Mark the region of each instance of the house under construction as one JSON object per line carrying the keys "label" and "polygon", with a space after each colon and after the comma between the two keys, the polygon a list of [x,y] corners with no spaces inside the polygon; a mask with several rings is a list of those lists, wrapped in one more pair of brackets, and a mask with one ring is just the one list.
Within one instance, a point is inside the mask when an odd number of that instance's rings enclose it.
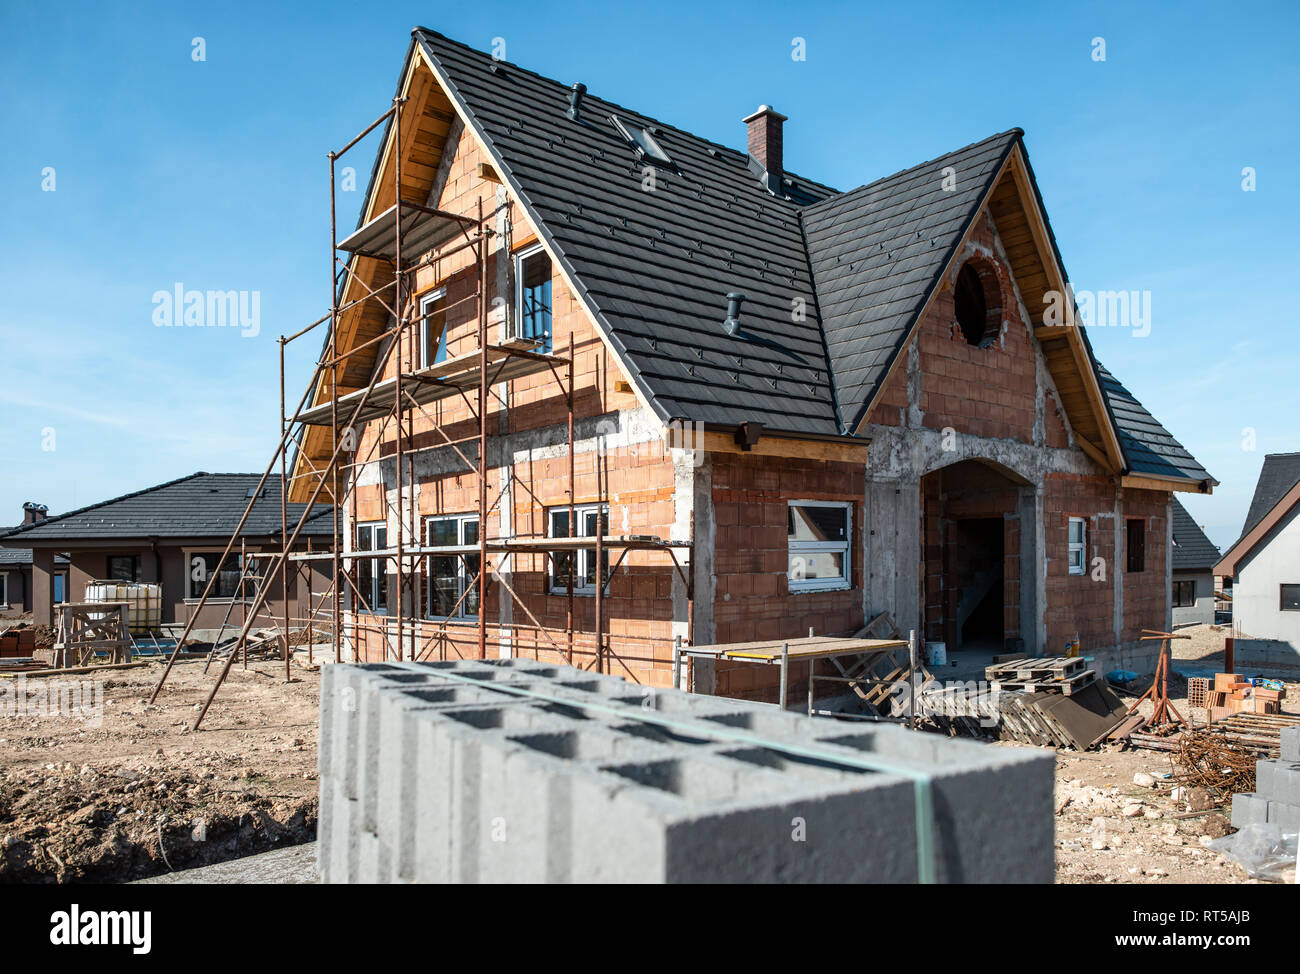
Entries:
{"label": "house under construction", "polygon": [[[318,366],[298,405],[283,409],[284,439],[266,474],[287,478],[286,503],[335,506],[342,548],[285,555],[271,572],[307,559],[330,564],[335,586],[311,624],[329,629],[339,661],[524,656],[571,663],[663,687],[673,679],[673,646],[854,632],[882,612],[956,654],[987,655],[1007,647],[1054,655],[1076,641],[1087,654],[1136,666],[1142,628],[1169,628],[1171,492],[1209,492],[1216,482],[1093,355],[1085,330],[1047,315],[1069,286],[1018,128],[844,193],[784,170],[784,116],[764,105],[747,118],[748,151],[730,149],[419,28],[413,32],[391,109],[330,159],[331,188],[340,159],[376,128],[383,133],[357,229],[333,240],[330,314],[282,342],[324,340]],[[695,689],[760,698],[776,692],[768,671],[702,660],[686,675]],[[297,536],[286,516],[286,552]]]}

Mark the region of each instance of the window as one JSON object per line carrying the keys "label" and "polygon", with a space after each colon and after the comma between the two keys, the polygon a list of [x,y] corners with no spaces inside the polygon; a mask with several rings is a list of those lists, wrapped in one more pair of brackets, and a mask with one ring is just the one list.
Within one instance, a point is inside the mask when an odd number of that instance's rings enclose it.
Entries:
{"label": "window", "polygon": [[[387,561],[385,557],[357,558],[357,589],[369,610],[377,614],[387,614],[387,592],[388,588]],[[357,525],[355,550],[359,552],[384,550],[387,546],[387,527],[385,522],[371,522]],[[356,611],[367,611],[367,607],[357,600]]]}
{"label": "window", "polygon": [[230,599],[253,595],[256,583],[246,579],[244,591],[240,591],[241,570],[239,553],[231,552],[218,567],[222,551],[189,552],[187,578],[187,598],[198,599],[202,597],[209,580],[215,572],[216,579],[209,594],[209,598]]}
{"label": "window", "polygon": [[1190,607],[1196,604],[1196,583],[1194,579],[1188,580],[1177,580],[1173,582],[1173,607]]}
{"label": "window", "polygon": [[788,581],[790,590],[794,591],[848,587],[851,567],[850,538],[851,504],[835,502],[791,501],[788,506],[787,534],[788,544]]}
{"label": "window", "polygon": [[[458,618],[477,617],[479,606],[477,578],[479,571],[479,554],[430,555],[427,564],[427,615],[431,618]],[[461,546],[478,544],[478,519],[476,515],[428,518],[426,522],[426,546]]]}
{"label": "window", "polygon": [[447,328],[446,289],[441,288],[421,299],[420,351],[420,364],[422,368],[444,361],[447,357]]}
{"label": "window", "polygon": [[537,342],[541,351],[548,353],[552,350],[552,270],[550,258],[539,244],[516,255],[516,302],[517,322],[516,337]]}
{"label": "window", "polygon": [[1126,560],[1128,572],[1133,573],[1143,572],[1145,568],[1145,519],[1128,519],[1126,523],[1127,533]]}
{"label": "window", "polygon": [[997,339],[1001,326],[1001,312],[997,291],[989,288],[985,280],[994,274],[989,270],[982,271],[969,261],[959,271],[954,290],[954,314],[963,336],[969,344],[980,347],[987,347]]}
{"label": "window", "polygon": [[[571,560],[575,578],[574,591],[579,594],[594,594],[596,586],[595,553],[594,548],[574,551],[553,551],[551,558],[551,588],[553,592],[567,592]],[[608,506],[576,505],[574,509],[575,525],[574,537],[595,537],[599,531],[602,536],[608,534]],[[551,509],[549,516],[550,537],[555,538],[569,537],[569,507]],[[609,553],[607,549],[602,551],[601,576],[608,583],[609,574]]]}
{"label": "window", "polygon": [[659,145],[650,132],[644,128],[633,126],[629,126],[616,116],[610,116],[611,121],[624,139],[635,147],[639,160],[646,157],[667,165],[672,165],[672,160],[668,155]]}
{"label": "window", "polygon": [[1086,522],[1084,518],[1070,517],[1068,525],[1068,557],[1069,575],[1082,575],[1086,573]]}
{"label": "window", "polygon": [[138,557],[129,555],[119,555],[107,557],[107,580],[130,582],[139,581],[138,562]]}
{"label": "window", "polygon": [[67,577],[66,573],[56,573],[53,578],[53,603],[60,604],[66,601],[66,591]]}
{"label": "window", "polygon": [[1290,583],[1285,583],[1280,585],[1280,611],[1293,611],[1300,612],[1300,584]]}
{"label": "window", "polygon": [[9,605],[8,594],[8,574],[0,574],[0,605],[5,606]]}

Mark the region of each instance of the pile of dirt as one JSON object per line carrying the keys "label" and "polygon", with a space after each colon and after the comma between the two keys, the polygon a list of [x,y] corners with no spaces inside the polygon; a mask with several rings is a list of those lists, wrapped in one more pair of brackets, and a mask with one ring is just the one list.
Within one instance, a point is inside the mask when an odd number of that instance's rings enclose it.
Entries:
{"label": "pile of dirt", "polygon": [[317,798],[313,795],[266,795],[253,768],[226,770],[221,766],[238,764],[240,759],[213,755],[206,771],[180,770],[163,762],[99,767],[49,764],[38,770],[5,771],[0,779],[0,882],[121,882],[308,841],[315,837]]}

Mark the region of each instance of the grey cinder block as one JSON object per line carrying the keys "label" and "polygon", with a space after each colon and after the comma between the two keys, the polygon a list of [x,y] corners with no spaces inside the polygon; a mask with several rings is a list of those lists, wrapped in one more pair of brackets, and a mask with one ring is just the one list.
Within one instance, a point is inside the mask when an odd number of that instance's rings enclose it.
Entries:
{"label": "grey cinder block", "polygon": [[1281,745],[1280,756],[1282,760],[1292,762],[1300,762],[1300,726],[1284,728],[1281,732]]}
{"label": "grey cinder block", "polygon": [[[1053,754],[1027,749],[1004,749],[881,725],[844,723],[782,712],[774,706],[637,686],[615,677],[525,659],[330,666],[322,682],[320,864],[326,882],[912,882],[918,877],[915,773],[931,776],[936,877],[944,882],[1051,882],[1054,873]],[[457,676],[471,676],[484,685],[467,685]],[[511,689],[545,694],[544,700]]]}
{"label": "grey cinder block", "polygon": [[1234,828],[1240,829],[1252,824],[1265,824],[1268,820],[1268,801],[1251,793],[1239,793],[1232,796],[1231,823]]}

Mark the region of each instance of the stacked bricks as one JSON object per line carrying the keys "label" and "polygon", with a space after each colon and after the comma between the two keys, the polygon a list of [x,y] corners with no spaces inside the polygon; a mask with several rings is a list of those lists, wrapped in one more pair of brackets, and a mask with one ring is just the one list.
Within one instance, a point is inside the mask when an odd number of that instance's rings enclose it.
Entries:
{"label": "stacked bricks", "polygon": [[916,785],[912,773],[854,767],[865,759],[929,776],[932,788],[934,873],[938,882],[1051,882],[1054,873],[1053,758],[1038,751],[999,749],[883,725],[838,722],[782,712],[767,705],[644,687],[569,667],[517,659],[330,666],[324,672],[321,698],[319,866],[325,882],[913,882],[919,877]]}
{"label": "stacked bricks", "polygon": [[1284,834],[1300,832],[1300,727],[1292,727],[1282,730],[1280,759],[1258,761],[1256,767],[1256,792],[1233,795],[1231,820],[1233,827],[1240,829],[1251,824],[1276,824]]}

